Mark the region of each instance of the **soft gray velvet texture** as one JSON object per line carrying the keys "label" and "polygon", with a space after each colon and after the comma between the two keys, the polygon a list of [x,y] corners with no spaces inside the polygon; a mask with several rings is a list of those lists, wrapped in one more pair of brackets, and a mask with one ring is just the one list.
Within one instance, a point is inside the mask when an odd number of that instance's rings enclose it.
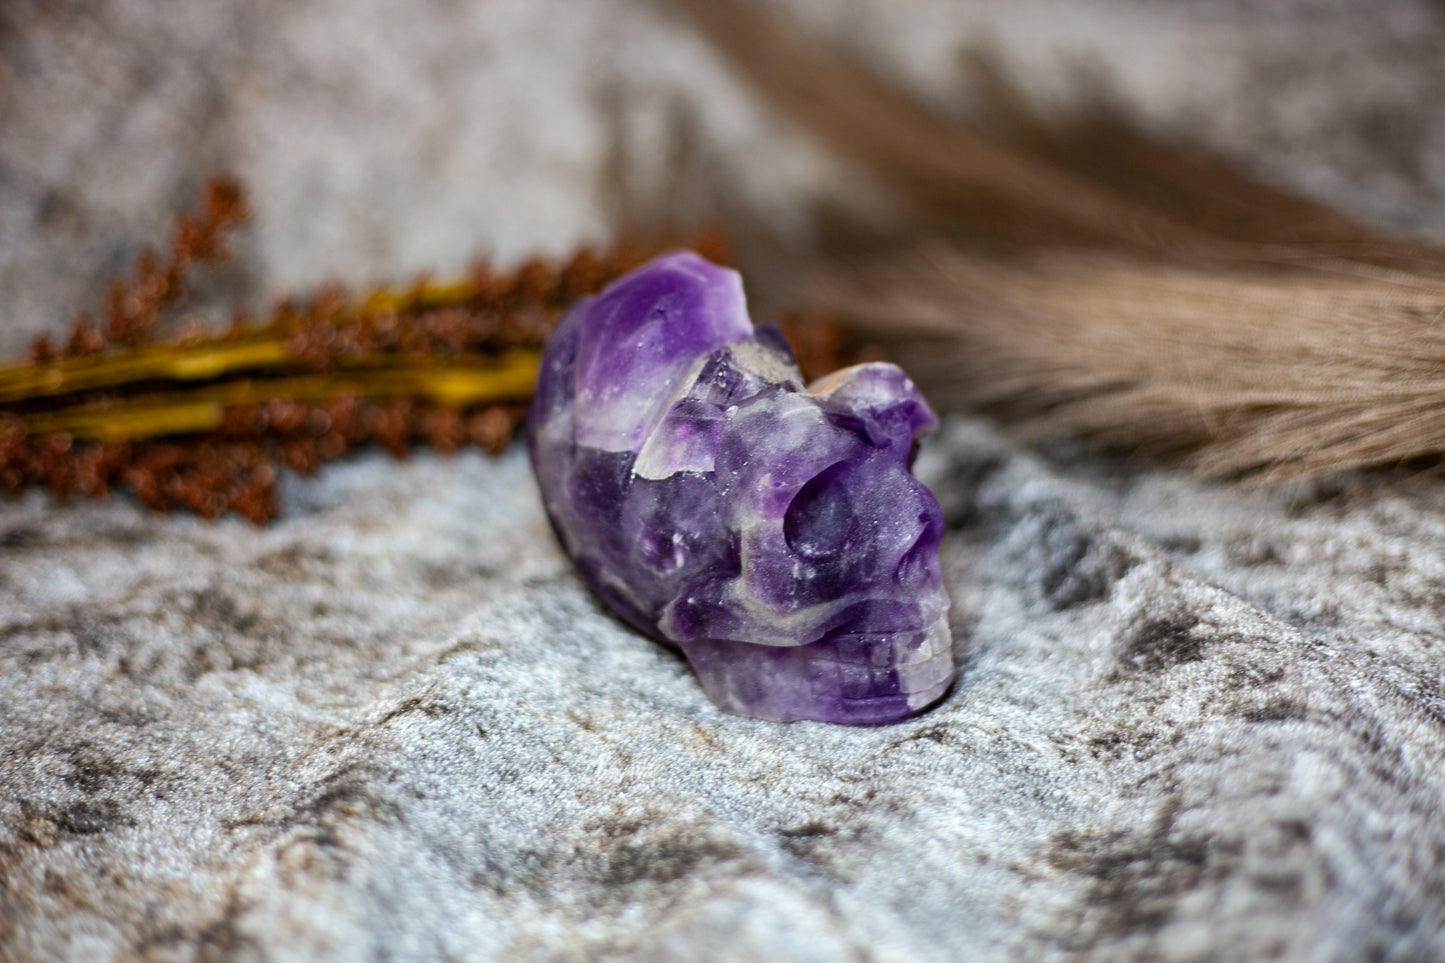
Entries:
{"label": "soft gray velvet texture", "polygon": [[[0,505],[0,958],[961,960],[966,959],[1445,959],[1445,491],[1438,480],[1378,472],[1263,495],[1192,481],[1170,468],[1112,461],[1062,443],[1027,449],[980,420],[954,415],[919,460],[950,518],[943,551],[962,677],[938,709],[904,724],[871,728],[753,722],[714,710],[682,661],[602,612],[553,544],[522,451],[394,460],[370,454],[286,486],[287,514],[270,527],[151,515],[127,501],[56,506],[37,493]],[[480,252],[508,259],[606,236],[617,156],[637,186],[662,169],[671,121],[685,117],[718,176],[787,231],[806,231],[807,199],[852,183],[811,145],[760,109],[686,28],[631,1],[58,3],[18,0],[0,10],[0,339],[8,352],[86,306],[215,168],[233,169],[252,188],[259,222],[220,284],[222,299],[455,268]],[[1445,18],[1426,3],[906,2],[792,3],[802,17],[938,99],[954,97],[959,47],[990,40],[1032,94],[1064,110],[1080,75],[1111,88],[1126,113],[1159,135],[1195,137],[1263,174],[1386,224],[1445,235]]]}

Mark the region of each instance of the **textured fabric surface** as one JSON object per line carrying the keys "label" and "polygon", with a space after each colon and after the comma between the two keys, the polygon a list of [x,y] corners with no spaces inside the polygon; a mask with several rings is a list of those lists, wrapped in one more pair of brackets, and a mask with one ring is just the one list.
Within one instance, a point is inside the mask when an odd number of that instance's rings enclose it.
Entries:
{"label": "textured fabric surface", "polygon": [[[523,454],[354,458],[313,480],[287,480],[285,517],[268,527],[151,515],[127,501],[56,506],[37,493],[0,505],[0,957],[88,959],[690,959],[768,960],[1147,959],[1445,959],[1445,491],[1436,478],[1377,472],[1260,495],[1056,443],[1029,449],[969,416],[950,416],[919,459],[949,521],[942,550],[961,676],[938,708],[897,726],[774,725],[717,712],[682,661],[601,610],[553,542]],[[252,188],[260,223],[219,290],[244,295],[457,267],[475,254],[562,250],[607,231],[611,157],[644,183],[675,117],[696,126],[716,175],[788,224],[813,193],[848,176],[747,99],[697,39],[650,7],[628,2],[56,4],[21,2],[0,9],[0,341],[10,351],[84,307],[215,167],[234,169]],[[1068,79],[1087,67],[1151,130],[1198,136],[1258,171],[1387,223],[1445,233],[1441,47],[1445,26],[1433,5],[1351,3],[914,3],[793,4],[798,13],[937,97],[948,95],[959,45],[992,37],[1035,93],[1067,102]]]}

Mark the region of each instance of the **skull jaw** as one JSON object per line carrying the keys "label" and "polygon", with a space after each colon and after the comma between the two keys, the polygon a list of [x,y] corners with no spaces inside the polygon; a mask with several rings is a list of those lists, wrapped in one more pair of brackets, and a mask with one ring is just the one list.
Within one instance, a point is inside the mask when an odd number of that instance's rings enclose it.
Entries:
{"label": "skull jaw", "polygon": [[943,696],[954,678],[951,636],[945,615],[925,629],[887,635],[837,635],[803,646],[771,646],[725,640],[696,640],[681,645],[709,698],[724,711],[775,722],[807,720],[857,724],[891,723],[923,711]]}

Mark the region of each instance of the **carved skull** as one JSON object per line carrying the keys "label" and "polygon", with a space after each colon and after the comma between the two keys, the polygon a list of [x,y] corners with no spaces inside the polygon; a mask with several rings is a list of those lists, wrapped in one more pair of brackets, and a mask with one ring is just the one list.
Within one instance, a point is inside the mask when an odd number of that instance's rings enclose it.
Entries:
{"label": "carved skull", "polygon": [[943,524],[937,501],[909,472],[914,437],[936,426],[936,418],[907,376],[891,364],[864,364],[840,371],[805,388],[786,344],[775,327],[751,328],[738,275],[685,252],[659,258],[572,309],[547,346],[529,419],[532,456],[545,504],[562,544],[596,593],[625,619],[654,638],[681,647],[713,702],[731,712],[774,720],[812,719],[860,723],[891,721],[914,713],[941,697],[953,677],[952,647],[937,554]]}

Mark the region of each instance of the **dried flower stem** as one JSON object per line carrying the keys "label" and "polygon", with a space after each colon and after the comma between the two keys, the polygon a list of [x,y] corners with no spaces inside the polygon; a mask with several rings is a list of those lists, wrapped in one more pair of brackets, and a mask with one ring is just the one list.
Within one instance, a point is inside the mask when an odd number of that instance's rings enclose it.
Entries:
{"label": "dried flower stem", "polygon": [[69,406],[20,418],[28,436],[62,432],[83,440],[122,441],[219,430],[224,425],[227,408],[291,399],[312,404],[344,396],[368,399],[407,395],[458,408],[528,397],[534,383],[540,357],[537,351],[515,350],[499,357],[452,364],[381,368],[369,371],[222,382],[187,391],[167,391]]}
{"label": "dried flower stem", "polygon": [[[469,443],[497,453],[511,440],[532,389],[544,340],[568,306],[639,264],[651,253],[622,243],[601,254],[582,248],[563,264],[533,259],[507,273],[480,264],[464,277],[377,288],[356,296],[331,288],[308,302],[282,301],[258,324],[238,321],[224,334],[158,337],[168,314],[184,305],[187,272],[195,262],[223,257],[225,233],[246,218],[246,204],[238,186],[222,178],[208,186],[201,212],[179,220],[166,260],[142,253],[134,279],[111,287],[104,330],[78,318],[66,347],[58,352],[42,337],[26,362],[0,366],[0,485],[13,490],[40,484],[57,497],[106,495],[113,487],[127,488],[152,509],[184,508],[209,518],[231,510],[259,523],[278,512],[276,485],[280,466],[306,473],[365,444],[378,444],[399,457],[417,443],[447,452]],[[842,354],[835,328],[795,323],[805,370],[830,371]],[[716,235],[697,238],[691,244],[716,261],[727,257]]]}

